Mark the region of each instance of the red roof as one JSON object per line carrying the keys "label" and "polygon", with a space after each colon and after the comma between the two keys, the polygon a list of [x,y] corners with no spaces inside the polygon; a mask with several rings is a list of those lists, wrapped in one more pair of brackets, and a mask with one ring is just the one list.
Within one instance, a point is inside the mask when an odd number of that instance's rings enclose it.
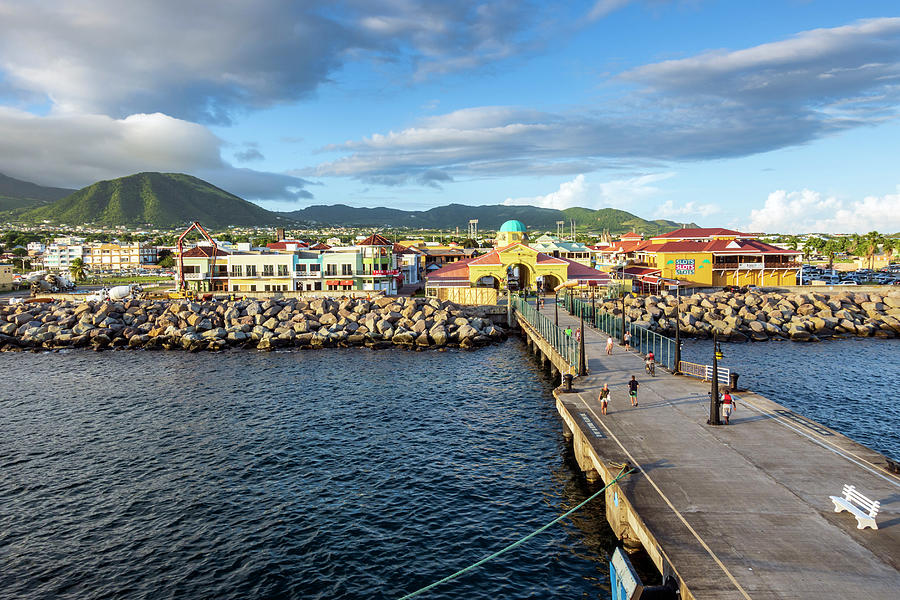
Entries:
{"label": "red roof", "polygon": [[691,241],[678,241],[668,242],[655,246],[655,251],[667,253],[680,252],[709,252],[715,254],[790,254],[794,255],[801,254],[801,252],[782,248],[753,239],[739,239],[733,240]]}
{"label": "red roof", "polygon": [[267,246],[268,249],[277,250],[287,250],[287,245],[293,245],[298,248],[306,248],[309,246],[306,242],[294,240],[282,240],[276,242],[268,243]]}
{"label": "red roof", "polygon": [[643,235],[633,231],[628,233],[627,233],[620,236],[620,239],[624,241],[627,240],[629,241],[637,239],[639,240],[643,239]]}
{"label": "red roof", "polygon": [[[465,259],[445,266],[427,275],[428,282],[432,284],[438,284],[446,286],[461,285],[469,280],[469,265],[500,265],[498,255],[500,248],[483,256],[471,259]],[[537,264],[567,264],[567,279],[572,280],[588,280],[606,282],[610,280],[609,274],[593,269],[575,261],[564,258],[556,258],[543,253],[537,253]],[[497,262],[483,262],[481,260],[492,256],[491,260],[497,260]]]}
{"label": "red roof", "polygon": [[393,242],[392,242],[379,234],[372,234],[364,240],[358,243],[357,245],[364,246],[393,246]]}
{"label": "red roof", "polygon": [[654,245],[648,240],[634,240],[630,241],[623,241],[615,242],[610,246],[600,251],[611,251],[619,253],[630,253],[646,249]]}
{"label": "red roof", "polygon": [[720,228],[684,228],[656,236],[657,239],[671,239],[675,240],[682,239],[692,239],[707,238],[719,236],[753,237],[747,234],[728,229]]}
{"label": "red roof", "polygon": [[212,257],[213,255],[218,256],[228,256],[230,253],[216,247],[209,246],[203,245],[205,246],[197,246],[186,251],[181,255],[185,258],[200,257]]}
{"label": "red roof", "polygon": [[328,245],[320,242],[308,248],[311,250],[327,250],[332,248]]}
{"label": "red roof", "polygon": [[658,275],[662,270],[658,268],[647,267],[633,266],[629,266],[624,269],[625,273],[636,276],[651,275]]}

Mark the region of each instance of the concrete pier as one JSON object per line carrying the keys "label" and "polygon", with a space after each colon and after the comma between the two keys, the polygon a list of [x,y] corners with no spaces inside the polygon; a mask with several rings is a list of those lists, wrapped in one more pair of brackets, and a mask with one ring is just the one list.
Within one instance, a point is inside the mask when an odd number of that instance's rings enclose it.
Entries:
{"label": "concrete pier", "polygon": [[[575,457],[586,476],[611,480],[625,463],[637,471],[606,492],[606,517],[626,549],[642,546],[663,574],[677,577],[683,598],[711,599],[808,599],[855,598],[894,600],[900,597],[900,477],[890,471],[886,457],[757,394],[740,392],[730,426],[707,426],[710,384],[658,370],[655,378],[644,373],[642,356],[616,345],[612,356],[605,355],[606,334],[589,328],[584,334],[589,375],[577,378],[574,393],[555,393],[566,433],[571,435]],[[866,496],[881,503],[877,530],[858,530],[856,519],[848,512],[834,513],[830,495],[839,496],[844,483],[854,485]],[[531,328],[523,327],[523,332],[561,374],[572,370]],[[608,416],[602,416],[597,398],[604,382],[612,389]],[[633,374],[640,383],[637,407],[631,407],[626,383]],[[575,319],[560,309],[560,326],[578,327]],[[552,303],[543,312],[553,317]]]}

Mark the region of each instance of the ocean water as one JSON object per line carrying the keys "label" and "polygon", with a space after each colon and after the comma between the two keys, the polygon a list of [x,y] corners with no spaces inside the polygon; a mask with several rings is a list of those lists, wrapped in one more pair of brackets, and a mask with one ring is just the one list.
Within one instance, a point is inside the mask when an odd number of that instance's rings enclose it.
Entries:
{"label": "ocean water", "polygon": [[[598,488],[587,485],[568,459],[551,394],[552,383],[529,358],[522,343],[514,341],[473,352],[372,351],[361,349],[262,353],[237,351],[220,354],[128,351],[0,354],[0,368],[5,380],[0,393],[0,598],[398,598],[474,562],[521,537],[573,507]],[[609,597],[607,560],[616,542],[605,521],[601,497],[586,511],[473,572],[420,597],[435,599]]]}
{"label": "ocean water", "polygon": [[[773,341],[758,343],[720,343],[724,357],[719,363],[739,374],[738,387],[750,389],[801,414],[827,426],[895,460],[900,461],[900,346],[900,339],[846,338],[812,343],[798,343],[787,341]],[[683,360],[706,364],[712,362],[712,342],[708,340],[685,340],[683,347]]]}

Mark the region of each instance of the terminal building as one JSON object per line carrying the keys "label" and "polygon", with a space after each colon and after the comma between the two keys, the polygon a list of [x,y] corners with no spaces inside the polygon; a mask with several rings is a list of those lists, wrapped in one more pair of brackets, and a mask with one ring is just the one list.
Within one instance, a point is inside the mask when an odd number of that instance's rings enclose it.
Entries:
{"label": "terminal building", "polygon": [[748,286],[789,286],[797,284],[803,254],[799,251],[781,248],[758,240],[757,236],[723,228],[688,228],[674,231],[647,239],[633,233],[599,251],[601,269],[612,271],[621,269],[641,283],[653,285],[661,280],[676,280],[699,287]]}
{"label": "terminal building", "polygon": [[433,295],[440,295],[440,290],[446,288],[490,288],[501,290],[508,288],[547,292],[564,283],[587,286],[607,286],[610,282],[609,274],[591,268],[573,259],[554,256],[529,245],[526,227],[519,220],[509,220],[502,225],[495,239],[495,248],[485,255],[457,261],[427,274],[426,292]]}

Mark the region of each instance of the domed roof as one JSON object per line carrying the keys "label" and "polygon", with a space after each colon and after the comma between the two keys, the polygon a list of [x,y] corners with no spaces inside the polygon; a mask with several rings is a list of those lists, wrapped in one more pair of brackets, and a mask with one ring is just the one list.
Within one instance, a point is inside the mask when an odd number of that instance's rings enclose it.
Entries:
{"label": "domed roof", "polygon": [[502,232],[521,232],[523,233],[527,231],[525,225],[521,222],[517,220],[509,220],[503,223],[499,231]]}

